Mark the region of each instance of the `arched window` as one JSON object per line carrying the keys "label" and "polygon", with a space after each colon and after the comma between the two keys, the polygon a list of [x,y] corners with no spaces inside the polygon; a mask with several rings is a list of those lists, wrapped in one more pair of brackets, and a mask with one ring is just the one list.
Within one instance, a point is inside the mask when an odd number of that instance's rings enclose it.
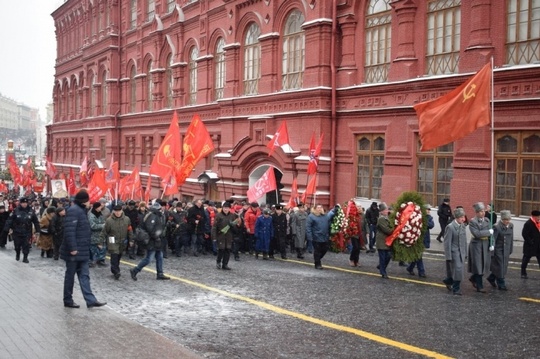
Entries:
{"label": "arched window", "polygon": [[89,92],[90,90],[89,103],[89,116],[91,117],[95,116],[95,106],[97,103],[97,89],[96,84],[97,78],[96,80],[96,75],[92,73],[91,76],[91,82]]}
{"label": "arched window", "polygon": [[152,70],[152,61],[149,61],[147,65],[147,74],[146,78],[147,80],[147,87],[146,108],[149,112],[153,110],[153,82],[151,70]]}
{"label": "arched window", "polygon": [[460,49],[461,5],[461,0],[429,0],[427,6],[427,33],[426,56],[426,75],[435,75],[456,73],[458,68]]}
{"label": "arched window", "polygon": [[365,61],[364,70],[366,83],[379,83],[387,81],[390,64],[391,48],[391,13],[390,0],[371,0],[368,4],[365,27]]}
{"label": "arched window", "polygon": [[107,72],[105,69],[102,74],[101,81],[101,115],[105,115],[107,112],[108,97],[107,82]]}
{"label": "arched window", "polygon": [[297,89],[302,87],[303,74],[305,63],[305,36],[301,26],[304,22],[304,15],[298,10],[293,10],[288,16],[283,33],[283,38],[282,79],[282,87],[284,90]]}
{"label": "arched window", "polygon": [[245,35],[244,48],[244,95],[253,95],[258,93],[258,82],[261,76],[260,69],[261,50],[259,41],[260,29],[258,25],[254,23],[251,23]]}
{"label": "arched window", "polygon": [[225,52],[224,50],[225,42],[223,38],[219,38],[216,44],[215,56],[214,57],[215,81],[214,87],[215,89],[215,100],[223,98],[226,77],[225,62]]}
{"label": "arched window", "polygon": [[507,0],[507,32],[506,55],[506,63],[510,65],[529,64],[540,61],[540,2],[533,0]]}
{"label": "arched window", "polygon": [[195,46],[190,50],[189,67],[189,105],[193,105],[197,103],[197,66],[198,50]]}
{"label": "arched window", "polygon": [[131,66],[130,79],[130,102],[129,100],[130,108],[130,112],[132,113],[136,112],[136,102],[137,98],[136,97],[137,93],[137,89],[135,75],[136,77],[136,71],[135,66]]}
{"label": "arched window", "polygon": [[172,54],[167,55],[166,66],[165,87],[166,99],[166,106],[167,108],[171,108],[173,104],[173,81],[172,60]]}

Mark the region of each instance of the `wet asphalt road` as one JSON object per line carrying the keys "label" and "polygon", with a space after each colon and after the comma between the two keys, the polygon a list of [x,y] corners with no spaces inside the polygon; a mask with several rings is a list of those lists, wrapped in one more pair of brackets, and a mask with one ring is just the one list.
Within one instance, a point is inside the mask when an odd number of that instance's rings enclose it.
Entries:
{"label": "wet asphalt road", "polygon": [[[123,276],[116,282],[107,268],[91,268],[92,288],[98,299],[106,301],[114,311],[181,344],[206,358],[412,358],[430,356],[465,358],[540,358],[540,333],[538,326],[540,315],[540,271],[536,262],[530,265],[528,280],[520,279],[518,264],[511,264],[507,280],[508,292],[492,289],[486,281],[487,294],[476,293],[469,282],[463,284],[463,297],[451,296],[441,281],[444,276],[444,259],[436,253],[424,255],[424,260],[428,277],[424,279],[409,274],[394,261],[389,266],[390,280],[382,279],[375,268],[379,257],[361,252],[360,268],[349,267],[347,254],[328,253],[323,260],[324,270],[314,270],[311,255],[306,253],[306,259],[263,261],[245,253],[239,262],[231,261],[232,271],[217,270],[214,255],[172,257],[164,260],[165,273],[173,278],[169,281],[155,281],[155,272],[143,270],[135,283],[130,277],[128,270],[139,261],[126,259],[121,266]],[[39,249],[32,249],[29,266],[63,283],[64,262],[39,257]],[[152,263],[145,268],[154,271],[156,264]],[[62,293],[57,294],[61,306]],[[14,253],[10,246],[6,253]]]}

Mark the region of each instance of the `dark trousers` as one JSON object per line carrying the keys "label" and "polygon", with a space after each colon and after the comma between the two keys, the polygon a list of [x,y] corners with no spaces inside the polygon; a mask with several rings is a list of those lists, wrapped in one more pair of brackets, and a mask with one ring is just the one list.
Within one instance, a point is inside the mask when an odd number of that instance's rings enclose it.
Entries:
{"label": "dark trousers", "polygon": [[98,301],[97,300],[91,290],[90,282],[88,261],[69,261],[69,259],[66,263],[66,267],[64,283],[64,300],[63,298],[65,304],[73,304],[73,291],[75,274],[77,275],[83,296],[87,304],[92,304]]}
{"label": "dark trousers", "polygon": [[0,247],[5,247],[7,243],[7,240],[8,232],[6,232],[2,231],[1,233],[0,231]]}
{"label": "dark trousers", "polygon": [[230,255],[230,249],[226,248],[227,249],[218,249],[217,254],[217,262],[218,264],[222,264],[222,267],[227,267],[229,261]]}
{"label": "dark trousers", "polygon": [[381,275],[387,275],[386,269],[391,259],[391,251],[389,250],[378,250],[379,258],[379,270]]}
{"label": "dark trousers", "polygon": [[[239,257],[239,252],[242,251],[243,251],[243,245],[244,241],[243,237],[239,236],[234,236],[233,239],[233,244],[232,251],[236,259],[237,258]],[[219,254],[219,249],[218,252]]]}
{"label": "dark trousers", "polygon": [[439,222],[441,229],[441,230],[437,237],[437,240],[439,240],[444,236],[445,228],[447,227],[448,223],[448,221],[439,221]]}
{"label": "dark trousers", "polygon": [[319,242],[313,241],[314,254],[313,252],[314,262],[315,266],[321,266],[321,261],[327,252],[329,248],[329,242]]}
{"label": "dark trousers", "polygon": [[360,247],[360,241],[359,237],[351,237],[351,241],[352,249],[350,255],[350,261],[353,261],[356,265],[359,261]]}
{"label": "dark trousers", "polygon": [[192,233],[191,235],[190,244],[192,248],[192,253],[200,253],[203,251],[204,239],[204,234],[202,233]]}
{"label": "dark trousers", "polygon": [[111,267],[110,267],[112,274],[115,274],[120,273],[120,266],[119,268],[120,261],[122,257],[122,253],[118,254],[114,253],[111,253],[110,256],[110,261]]}
{"label": "dark trousers", "polygon": [[255,251],[255,245],[256,239],[254,234],[247,234],[248,249],[250,253],[256,252]]}
{"label": "dark trousers", "polygon": [[280,253],[282,257],[286,257],[286,248],[287,238],[285,237],[274,237],[270,242],[270,255],[274,255],[277,251],[278,252]]}
{"label": "dark trousers", "polygon": [[[526,256],[524,255],[522,259],[521,269],[521,273],[522,275],[526,275],[526,270],[532,256]],[[540,256],[535,256],[539,265],[540,267]]]}
{"label": "dark trousers", "polygon": [[14,245],[16,253],[20,253],[22,249],[23,256],[27,256],[28,255],[30,248],[30,244],[29,237],[25,236],[15,235],[13,235]]}

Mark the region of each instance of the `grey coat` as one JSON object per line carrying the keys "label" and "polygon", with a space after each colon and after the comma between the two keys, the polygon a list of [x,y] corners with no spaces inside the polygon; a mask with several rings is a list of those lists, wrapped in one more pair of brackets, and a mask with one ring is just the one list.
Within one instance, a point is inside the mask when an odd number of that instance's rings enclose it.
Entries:
{"label": "grey coat", "polygon": [[456,281],[462,281],[464,276],[464,264],[467,257],[467,248],[466,225],[457,223],[455,220],[447,225],[444,235],[444,244],[445,258],[447,262],[447,276]]}
{"label": "grey coat", "polygon": [[488,273],[490,268],[491,256],[489,252],[490,238],[491,235],[489,231],[490,227],[490,222],[486,217],[481,218],[475,217],[469,221],[469,227],[472,237],[469,246],[468,267],[468,271],[473,274],[477,274],[482,275]]}
{"label": "grey coat", "polygon": [[293,238],[295,248],[304,248],[306,239],[306,224],[308,215],[306,211],[301,212],[300,210],[296,212],[291,214],[290,219],[291,234]]}
{"label": "grey coat", "polygon": [[513,225],[511,222],[507,228],[500,220],[493,228],[494,230],[494,251],[492,254],[490,271],[498,278],[505,278],[508,266],[509,257],[513,250]]}

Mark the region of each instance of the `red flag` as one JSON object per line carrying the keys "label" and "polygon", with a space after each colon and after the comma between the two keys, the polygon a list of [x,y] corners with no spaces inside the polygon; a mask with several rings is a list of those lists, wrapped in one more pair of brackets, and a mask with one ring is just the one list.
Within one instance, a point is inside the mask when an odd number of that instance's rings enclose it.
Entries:
{"label": "red flag", "polygon": [[271,149],[268,156],[271,156],[275,148],[276,147],[280,147],[286,144],[289,144],[289,140],[288,131],[286,123],[286,121],[283,121],[280,127],[271,140],[268,142],[267,147]]}
{"label": "red flag", "polygon": [[152,179],[150,173],[148,176],[146,188],[144,195],[144,200],[146,203],[150,203],[149,202],[151,191],[151,183]]}
{"label": "red flag", "polygon": [[419,133],[423,151],[430,150],[460,139],[471,133],[478,128],[490,124],[491,74],[491,63],[488,63],[474,76],[457,88],[447,94],[432,101],[423,102],[414,106],[419,120]]}
{"label": "red flag", "polygon": [[312,175],[316,173],[318,169],[319,160],[319,156],[322,148],[322,143],[324,134],[321,134],[319,141],[316,147],[315,146],[315,136],[313,133],[310,144],[309,162],[307,172],[308,175]]}
{"label": "red flag", "polygon": [[171,170],[167,176],[162,180],[162,184],[164,188],[164,195],[169,195],[173,194],[178,193],[178,188],[175,175],[174,174]]}
{"label": "red flag", "polygon": [[274,167],[270,166],[268,169],[259,180],[255,182],[253,186],[248,189],[247,194],[249,202],[253,202],[262,197],[266,193],[273,190],[277,189],[276,181],[274,171]]}
{"label": "red flag", "polygon": [[22,177],[21,180],[21,184],[25,187],[31,186],[33,182],[34,178],[34,172],[32,166],[32,161],[31,157],[29,157],[23,169]]}
{"label": "red flag", "polygon": [[316,180],[317,176],[315,175],[316,176],[312,176],[302,197],[302,202],[305,203],[306,203],[307,197],[314,194],[316,190]]}
{"label": "red flag", "polygon": [[79,176],[79,180],[81,187],[85,186],[88,182],[88,163],[87,156],[85,156],[81,165],[80,170]]}
{"label": "red flag", "polygon": [[0,183],[0,192],[3,193],[7,192],[8,191],[8,187],[5,183],[4,180],[1,180]]}
{"label": "red flag", "polygon": [[110,187],[116,184],[120,177],[119,169],[119,165],[117,161],[116,162],[112,162],[109,168],[105,174],[105,180],[106,182],[109,186]]}
{"label": "red flag", "polygon": [[75,177],[74,173],[73,168],[70,168],[69,176],[67,180],[67,189],[70,196],[74,196],[77,192],[77,190],[75,182]]}
{"label": "red flag", "polygon": [[181,186],[191,174],[193,169],[198,162],[214,150],[213,142],[203,122],[200,119],[198,114],[194,115],[190,125],[187,130],[184,140],[183,147],[183,151],[184,157],[180,168],[176,173],[177,186]]}
{"label": "red flag", "polygon": [[46,169],[45,173],[51,178],[54,178],[56,175],[56,169],[54,165],[49,159],[47,156],[46,161]]}
{"label": "red flag", "polygon": [[14,181],[14,187],[17,188],[21,183],[22,185],[22,178],[20,170],[18,166],[15,161],[14,156],[9,156],[8,159],[8,165],[9,171],[12,177],[13,183]]}
{"label": "red flag", "polygon": [[155,156],[150,167],[150,174],[156,174],[162,178],[166,177],[171,169],[176,173],[180,170],[181,162],[181,144],[180,133],[176,111],[174,111],[172,119],[168,131]]}
{"label": "red flag", "polygon": [[298,193],[297,182],[297,178],[294,178],[291,187],[291,196],[288,205],[289,208],[293,208],[293,207],[297,206],[298,202]]}
{"label": "red flag", "polygon": [[135,194],[140,191],[141,184],[139,170],[137,166],[131,173],[120,180],[119,193],[120,197],[124,200],[128,198],[133,198]]}
{"label": "red flag", "polygon": [[107,182],[106,184],[104,171],[101,169],[96,169],[93,176],[88,185],[88,192],[90,199],[91,203],[97,202],[100,198],[104,196],[108,189]]}

